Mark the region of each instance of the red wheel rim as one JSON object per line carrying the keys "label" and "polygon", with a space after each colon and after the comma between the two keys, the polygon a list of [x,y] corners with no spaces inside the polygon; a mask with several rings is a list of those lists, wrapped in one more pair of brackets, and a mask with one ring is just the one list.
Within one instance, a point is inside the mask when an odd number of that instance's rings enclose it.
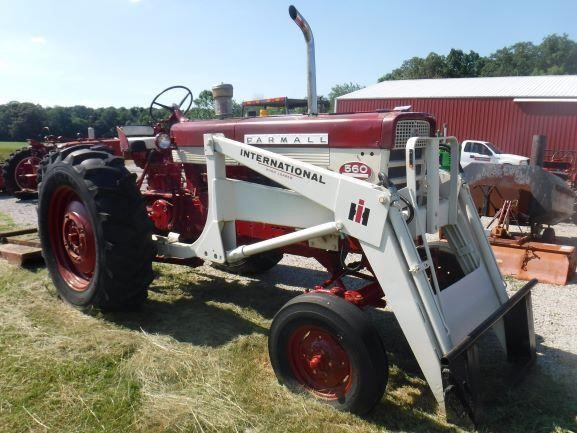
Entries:
{"label": "red wheel rim", "polygon": [[40,162],[40,158],[34,156],[30,156],[25,158],[18,162],[15,168],[14,180],[19,188],[26,190],[26,189],[35,190],[37,189],[37,172],[38,166]]}
{"label": "red wheel rim", "polygon": [[333,334],[318,326],[300,326],[290,337],[288,343],[288,357],[291,368],[298,382],[318,396],[328,399],[337,399],[345,395],[352,383],[352,377],[349,356]]}
{"label": "red wheel rim", "polygon": [[48,228],[50,232],[50,240],[54,256],[57,262],[58,272],[64,280],[73,290],[80,291],[86,290],[94,273],[96,262],[96,252],[94,231],[87,209],[75,192],[70,187],[60,187],[53,194],[48,212]]}

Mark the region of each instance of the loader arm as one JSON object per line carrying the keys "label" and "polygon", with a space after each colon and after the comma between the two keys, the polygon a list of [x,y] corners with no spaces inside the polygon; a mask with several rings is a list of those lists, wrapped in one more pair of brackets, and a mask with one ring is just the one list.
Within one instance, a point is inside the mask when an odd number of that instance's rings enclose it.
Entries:
{"label": "loader arm", "polygon": [[[492,327],[509,354],[532,361],[535,349],[531,315],[530,288],[525,289],[521,300],[508,300],[505,286],[469,195],[467,186],[461,182],[458,171],[458,142],[453,138],[418,137],[408,141],[406,163],[408,186],[398,191],[392,184],[388,187],[372,184],[226,138],[221,134],[205,134],[204,139],[209,197],[208,217],[203,232],[193,244],[179,242],[177,234],[155,238],[159,255],[181,258],[199,257],[220,263],[231,263],[255,254],[327,235],[345,235],[358,240],[439,405],[444,409],[446,392],[454,390],[471,415],[475,416],[475,343],[479,336]],[[462,278],[447,287],[440,287],[426,235],[440,228],[446,234],[448,246],[461,266]],[[252,244],[237,246],[234,228],[235,219],[283,225],[299,229],[294,232]],[[287,188],[276,188],[226,178],[225,157],[230,158]],[[440,174],[438,168],[438,145],[450,146],[454,163],[449,173]],[[426,160],[417,183],[411,151],[418,142],[426,145]],[[404,202],[414,209],[414,220],[408,224]],[[526,318],[522,321],[507,320],[511,311]],[[512,301],[524,308],[511,308]],[[423,241],[418,248],[416,239]]]}

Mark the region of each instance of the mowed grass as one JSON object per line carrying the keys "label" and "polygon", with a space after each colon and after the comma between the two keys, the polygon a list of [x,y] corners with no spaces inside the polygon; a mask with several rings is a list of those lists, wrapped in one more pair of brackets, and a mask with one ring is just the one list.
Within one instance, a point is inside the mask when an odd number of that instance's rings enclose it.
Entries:
{"label": "mowed grass", "polygon": [[[374,317],[384,328],[390,367],[388,392],[374,412],[364,418],[336,411],[306,396],[292,394],[278,384],[268,361],[267,334],[273,314],[296,293],[256,280],[246,283],[234,277],[220,277],[205,268],[192,269],[169,265],[154,266],[158,276],[150,288],[149,300],[140,311],[119,313],[83,313],[60,301],[45,269],[17,269],[0,260],[0,432],[247,432],[450,432],[473,431],[471,424],[451,425],[438,416],[434,400],[392,314],[384,313]],[[536,368],[520,387],[498,386],[485,410],[485,418],[479,432],[558,432],[576,430],[577,401],[563,385],[554,382]],[[10,219],[0,213],[0,231],[15,226]]]}
{"label": "mowed grass", "polygon": [[27,145],[27,143],[25,142],[4,142],[0,141],[0,163],[7,159],[11,153],[12,153],[16,150]]}

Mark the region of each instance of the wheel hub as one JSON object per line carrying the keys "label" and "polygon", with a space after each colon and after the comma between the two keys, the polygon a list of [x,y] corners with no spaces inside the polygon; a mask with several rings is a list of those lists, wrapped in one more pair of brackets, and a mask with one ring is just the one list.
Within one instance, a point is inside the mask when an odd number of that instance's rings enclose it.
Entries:
{"label": "wheel hub", "polygon": [[34,156],[30,156],[20,161],[16,166],[14,175],[14,179],[16,183],[20,189],[26,189],[35,190],[37,187],[37,169],[40,162],[39,158]]}
{"label": "wheel hub", "polygon": [[299,328],[292,336],[289,342],[290,359],[293,370],[297,379],[302,384],[317,394],[326,398],[335,399],[343,395],[351,385],[351,370],[349,358],[345,350],[331,333],[321,328],[308,326]]}
{"label": "wheel hub", "polygon": [[87,289],[94,274],[96,266],[96,247],[95,234],[88,210],[74,191],[68,187],[61,187],[54,193],[50,203],[49,222],[51,242],[60,275],[73,290],[82,291]]}
{"label": "wheel hub", "polygon": [[77,202],[73,202],[67,207],[67,212],[64,216],[62,234],[65,251],[78,270],[84,273],[89,273],[93,271],[94,265],[94,238],[91,225],[81,210],[85,210],[84,206]]}

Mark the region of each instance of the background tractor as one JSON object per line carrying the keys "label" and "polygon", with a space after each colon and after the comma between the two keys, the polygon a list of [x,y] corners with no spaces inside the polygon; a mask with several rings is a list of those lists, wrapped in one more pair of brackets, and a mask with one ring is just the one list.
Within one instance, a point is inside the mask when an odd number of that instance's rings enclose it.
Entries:
{"label": "background tractor", "polygon": [[16,195],[22,197],[31,197],[36,195],[38,186],[37,173],[41,160],[45,157],[52,151],[82,144],[98,145],[99,144],[104,145],[110,148],[115,148],[118,144],[118,140],[112,139],[101,139],[76,137],[76,139],[72,139],[49,134],[48,128],[44,128],[47,135],[40,139],[28,139],[28,145],[12,153],[0,167],[0,191],[4,190],[7,194]]}

